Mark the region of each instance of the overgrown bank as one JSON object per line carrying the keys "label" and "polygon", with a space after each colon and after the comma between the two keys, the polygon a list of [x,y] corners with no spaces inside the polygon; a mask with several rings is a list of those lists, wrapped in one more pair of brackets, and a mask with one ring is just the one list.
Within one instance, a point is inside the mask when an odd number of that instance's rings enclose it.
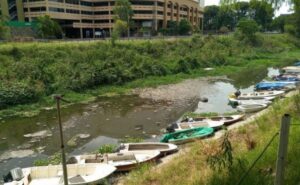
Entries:
{"label": "overgrown bank", "polygon": [[[218,185],[220,184],[229,185],[237,184],[241,178],[251,165],[257,158],[271,139],[279,131],[281,118],[284,114],[289,113],[292,117],[292,124],[290,130],[286,169],[284,184],[289,185],[299,184],[300,180],[299,174],[300,166],[300,162],[298,159],[300,155],[300,136],[299,138],[300,125],[299,112],[300,94],[281,101],[275,102],[266,114],[256,119],[247,125],[228,132],[228,136],[217,141],[199,141],[189,145],[189,149],[184,154],[177,157],[160,168],[153,170],[151,166],[145,166],[138,170],[133,172],[124,180],[123,184],[131,184],[158,185],[162,184],[166,185],[170,184],[195,184]],[[240,185],[248,185],[259,184],[261,185],[274,184],[277,153],[279,136],[277,135],[265,153]]]}
{"label": "overgrown bank", "polygon": [[[79,43],[40,43],[6,44],[0,45],[0,110],[0,117],[17,115],[16,113],[23,115],[32,115],[32,111],[26,114],[26,110],[37,110],[40,106],[53,106],[52,94],[57,93],[65,94],[68,99],[75,103],[87,100],[93,100],[96,96],[113,93],[126,93],[129,89],[177,82],[183,79],[202,76],[217,75],[232,75],[244,68],[256,68],[260,66],[279,66],[291,63],[300,58],[299,41],[286,35],[259,35],[258,41],[255,46],[246,43],[237,39],[233,36],[205,37],[195,36],[190,39],[146,41],[128,41],[120,42],[113,48],[109,42]],[[208,67],[214,67],[214,71],[204,71]]]}

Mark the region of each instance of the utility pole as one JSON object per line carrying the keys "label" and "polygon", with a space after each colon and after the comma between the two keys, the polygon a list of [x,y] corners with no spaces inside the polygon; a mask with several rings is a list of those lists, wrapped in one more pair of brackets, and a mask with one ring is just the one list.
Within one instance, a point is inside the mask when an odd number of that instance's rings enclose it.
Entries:
{"label": "utility pole", "polygon": [[68,185],[68,179],[67,170],[66,159],[64,147],[63,133],[61,120],[60,105],[60,101],[66,101],[64,100],[63,100],[61,95],[55,95],[54,97],[57,103],[57,110],[59,126],[60,134],[61,147],[62,157],[63,176],[64,178],[64,185]]}
{"label": "utility pole", "polygon": [[279,145],[277,161],[276,170],[275,185],[283,185],[284,183],[284,176],[286,160],[288,148],[289,131],[290,125],[290,116],[289,114],[285,114],[282,118],[280,134],[280,138]]}

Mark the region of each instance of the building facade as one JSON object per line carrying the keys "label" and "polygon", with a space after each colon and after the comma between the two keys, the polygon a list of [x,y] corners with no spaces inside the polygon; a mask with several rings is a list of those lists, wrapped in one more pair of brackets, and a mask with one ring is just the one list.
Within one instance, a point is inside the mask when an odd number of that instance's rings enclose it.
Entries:
{"label": "building facade", "polygon": [[[59,22],[65,32],[67,37],[78,37],[85,38],[94,37],[103,33],[111,34],[114,22],[113,7],[114,9],[115,0],[0,0],[0,5],[1,13],[13,20],[26,21],[34,21],[39,16],[48,15],[53,19]],[[201,1],[197,0],[130,0],[134,14],[133,19],[134,23],[133,32],[131,33],[136,33],[140,30],[146,28],[157,31],[163,28],[167,28],[169,20],[178,22],[182,19],[187,19],[193,26],[201,28],[203,20],[203,9]]]}

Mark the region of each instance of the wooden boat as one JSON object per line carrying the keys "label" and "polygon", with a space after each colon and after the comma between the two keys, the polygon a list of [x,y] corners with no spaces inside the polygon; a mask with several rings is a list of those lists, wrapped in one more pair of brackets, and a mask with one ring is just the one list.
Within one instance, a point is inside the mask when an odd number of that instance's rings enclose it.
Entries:
{"label": "wooden boat", "polygon": [[198,127],[200,128],[196,128],[179,131],[171,133],[165,134],[160,141],[161,142],[179,144],[181,144],[194,141],[195,140],[204,138],[209,136],[213,134],[214,132],[213,128],[205,127]]}
{"label": "wooden boat", "polygon": [[257,112],[266,108],[268,106],[265,104],[249,104],[247,105],[241,105],[237,107],[238,110],[242,112],[249,113],[253,112]]}
{"label": "wooden boat", "polygon": [[175,123],[174,129],[175,131],[179,131],[189,129],[201,127],[205,127],[214,128],[212,129],[216,130],[220,128],[224,125],[224,122],[220,121],[204,120],[193,120],[195,121],[181,122]]}
{"label": "wooden boat", "polygon": [[[92,184],[99,183],[103,179],[113,173],[117,169],[113,166],[108,164],[67,164],[68,180],[68,185],[79,185]],[[25,168],[20,171],[23,176],[22,180],[5,183],[5,185],[63,185],[63,174],[61,165],[52,165],[50,166],[45,166]]]}
{"label": "wooden boat", "polygon": [[259,92],[245,93],[241,93],[241,95],[237,97],[233,94],[229,96],[229,98],[234,99],[240,100],[255,99],[266,99],[270,100],[276,98],[274,97],[279,97],[284,95],[285,91],[263,91]]}
{"label": "wooden boat", "polygon": [[136,153],[134,152],[155,151],[159,151],[162,156],[176,152],[178,149],[179,148],[175,145],[170,143],[150,142],[144,142],[142,143],[125,143],[120,145],[119,152],[122,153],[131,152]]}
{"label": "wooden boat", "polygon": [[288,66],[281,69],[285,72],[283,73],[300,73],[300,67],[298,66]]}
{"label": "wooden boat", "polygon": [[108,164],[113,166],[117,168],[116,172],[117,171],[121,172],[122,171],[129,171],[135,168],[139,165],[144,163],[153,162],[157,160],[160,154],[160,152],[156,150],[157,151],[150,151],[132,152],[116,153],[106,154],[82,155],[72,157],[66,162],[69,164],[74,164],[78,163],[78,164],[99,163]]}

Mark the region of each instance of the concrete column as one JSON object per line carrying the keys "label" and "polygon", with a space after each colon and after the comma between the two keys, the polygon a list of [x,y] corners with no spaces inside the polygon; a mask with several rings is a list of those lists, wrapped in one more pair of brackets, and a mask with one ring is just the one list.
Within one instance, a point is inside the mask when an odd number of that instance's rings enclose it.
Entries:
{"label": "concrete column", "polygon": [[191,23],[194,27],[195,26],[194,21],[194,8],[192,8],[192,16]]}
{"label": "concrete column", "polygon": [[[80,38],[83,39],[83,28],[81,24],[80,25]],[[80,23],[82,23],[82,19],[81,15],[82,11],[81,13],[81,7],[79,13],[80,11]],[[80,3],[78,5],[80,8],[81,4],[81,0],[77,1]]]}
{"label": "concrete column", "polygon": [[23,1],[19,0],[21,1],[16,1],[16,5],[18,18],[19,21],[25,21],[25,18],[23,6]]}
{"label": "concrete column", "polygon": [[179,24],[180,16],[180,6],[181,5],[177,4],[177,16],[176,20]]}
{"label": "concrete column", "polygon": [[187,7],[188,14],[187,15],[188,18],[186,19],[190,22],[191,22],[190,19],[190,9],[191,8]]}
{"label": "concrete column", "polygon": [[174,19],[174,5],[171,1],[171,21],[175,20]]}
{"label": "concrete column", "polygon": [[112,17],[111,10],[112,10],[111,6],[111,2],[108,2],[109,12],[109,26],[110,24],[109,28],[110,38],[112,34]]}
{"label": "concrete column", "polygon": [[48,2],[49,4],[48,0],[45,0],[46,4],[46,14],[49,15],[49,5]]}
{"label": "concrete column", "polygon": [[157,13],[157,0],[155,0],[154,5],[154,30],[157,31],[158,30],[158,26]]}
{"label": "concrete column", "polygon": [[4,18],[10,19],[9,10],[8,4],[8,0],[0,0],[1,11]]}
{"label": "concrete column", "polygon": [[164,3],[165,3],[164,6],[164,17],[163,24],[163,28],[167,28],[167,19],[168,13],[167,12],[168,8],[168,4],[167,0],[165,0]]}

